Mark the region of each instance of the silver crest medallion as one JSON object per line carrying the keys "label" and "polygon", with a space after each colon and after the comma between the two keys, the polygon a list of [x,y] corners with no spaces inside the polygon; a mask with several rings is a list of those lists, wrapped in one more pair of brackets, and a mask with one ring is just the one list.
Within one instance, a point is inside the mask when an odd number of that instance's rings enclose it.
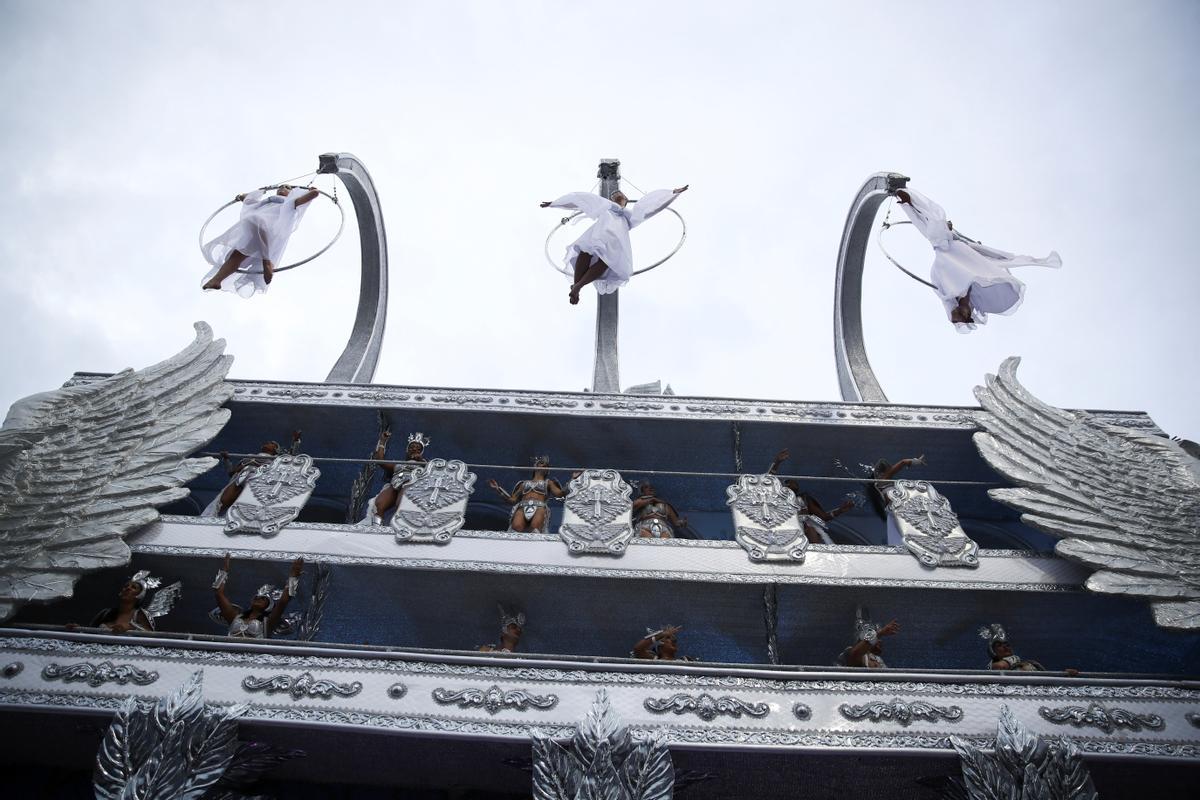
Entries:
{"label": "silver crest medallion", "polygon": [[808,542],[804,533],[795,496],[773,475],[740,475],[736,484],[727,487],[727,501],[732,513],[736,539],[754,561],[787,561],[799,563],[804,560]]}
{"label": "silver crest medallion", "polygon": [[623,554],[633,536],[631,488],[614,469],[596,470],[586,471],[570,481],[564,504],[564,512],[559,534],[572,553],[594,553],[616,555]]}
{"label": "silver crest medallion", "polygon": [[898,530],[907,549],[915,555],[922,564],[929,567],[950,566],[979,567],[978,545],[967,536],[949,502],[931,485],[925,481],[898,480],[884,492],[889,501],[887,508],[889,518]]}
{"label": "silver crest medallion", "polygon": [[246,480],[242,492],[226,512],[225,532],[229,534],[239,533],[255,533],[264,536],[274,536],[286,525],[294,521],[307,502],[321,473],[314,465],[309,455],[285,455],[274,458],[270,463],[253,468]]}
{"label": "silver crest medallion", "polygon": [[391,522],[398,542],[412,541],[442,544],[448,543],[457,531],[463,527],[466,507],[477,477],[462,461],[438,458],[418,467],[403,487],[401,498]]}

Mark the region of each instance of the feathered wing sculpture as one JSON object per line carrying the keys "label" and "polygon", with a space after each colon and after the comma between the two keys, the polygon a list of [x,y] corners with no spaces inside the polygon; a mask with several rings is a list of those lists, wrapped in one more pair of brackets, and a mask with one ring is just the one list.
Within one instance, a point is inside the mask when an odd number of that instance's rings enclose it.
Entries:
{"label": "feathered wing sculpture", "polygon": [[990,496],[1022,512],[1022,521],[1061,539],[1055,552],[1096,570],[1085,585],[1092,591],[1151,599],[1156,622],[1165,628],[1200,629],[1200,463],[1171,440],[1101,423],[1085,412],[1068,412],[1040,402],[1016,380],[1017,357],[1004,360],[997,376],[987,375],[987,385],[974,391],[985,411],[980,424],[987,431],[974,434],[974,441],[983,458],[999,473],[1020,487],[989,490]]}
{"label": "feathered wing sculpture", "polygon": [[159,517],[158,507],[189,495],[183,484],[216,465],[214,458],[186,458],[187,454],[210,442],[227,422],[230,412],[220,407],[233,391],[224,379],[232,360],[206,323],[197,322],[195,342],[173,357],[140,371],[126,370],[104,380],[30,396],[13,404],[0,432],[0,621],[10,617],[24,604],[71,596],[76,579],[85,572],[128,563],[131,553],[123,537]]}

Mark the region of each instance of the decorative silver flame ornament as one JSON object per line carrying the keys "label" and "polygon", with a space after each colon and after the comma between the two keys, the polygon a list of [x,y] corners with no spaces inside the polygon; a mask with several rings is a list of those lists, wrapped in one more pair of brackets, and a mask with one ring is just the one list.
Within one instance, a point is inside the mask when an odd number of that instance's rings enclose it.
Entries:
{"label": "decorative silver flame ornament", "polygon": [[1044,740],[1030,733],[1004,705],[999,720],[994,752],[988,752],[952,735],[950,741],[961,759],[961,778],[952,779],[962,796],[970,800],[994,800],[998,798],[1013,798],[1021,800],[1097,800],[1097,793],[1077,747],[1067,738]]}
{"label": "decorative silver flame ornament", "polygon": [[154,703],[142,703],[129,698],[117,712],[104,737],[97,756],[94,778],[95,796],[100,800],[122,800],[135,797],[141,800],[173,800],[177,798],[238,797],[260,774],[287,760],[304,754],[300,751],[285,751],[254,743],[238,742],[238,719],[246,710],[246,705],[206,706],[202,694],[202,671],[196,671],[178,690]]}
{"label": "decorative silver flame ornament", "polygon": [[224,379],[232,360],[206,323],[197,322],[195,341],[174,357],[140,371],[125,370],[107,379],[30,396],[13,404],[0,432],[0,613],[0,621],[11,617],[24,602],[44,603],[71,595],[76,579],[83,573],[127,564],[131,553],[123,537],[159,518],[157,507],[189,496],[184,484],[217,465],[216,459],[184,457],[212,440],[229,419],[230,411],[219,408],[233,392]]}
{"label": "decorative silver flame ornament", "polygon": [[246,481],[244,490],[226,511],[225,533],[255,533],[268,537],[277,534],[282,528],[296,519],[311,495],[321,473],[313,464],[310,455],[280,455],[267,464],[253,468]]}
{"label": "decorative silver flame ornament", "polygon": [[447,544],[465,522],[465,510],[477,477],[462,461],[438,458],[418,467],[405,485],[391,524],[396,533],[396,540],[402,542],[415,541]]}
{"label": "decorative silver flame ornament", "polygon": [[636,742],[612,709],[606,691],[600,690],[586,717],[577,727],[568,749],[535,729],[531,734],[533,750],[533,800],[577,800],[581,798],[604,798],[608,800],[671,800],[674,787],[674,771],[669,749],[658,732]]}
{"label": "decorative silver flame ornament", "polygon": [[565,501],[563,519],[558,533],[572,553],[593,553],[622,555],[633,537],[631,488],[614,469],[586,471],[570,481]]}
{"label": "decorative silver flame ornament", "polygon": [[1200,629],[1200,462],[1171,440],[1103,423],[1086,412],[1061,410],[1036,399],[1015,378],[1019,359],[1011,356],[1002,363],[998,376],[987,375],[986,386],[974,390],[985,411],[979,422],[986,431],[973,435],[977,449],[993,469],[1022,488],[989,489],[989,496],[1020,511],[1024,523],[1061,538],[1055,553],[1096,570],[1085,585],[1092,591],[1150,599],[1157,624],[1166,628]]}
{"label": "decorative silver flame ornament", "polygon": [[727,487],[727,501],[732,513],[736,540],[747,552],[751,560],[803,562],[808,544],[803,528],[795,495],[773,475],[741,475],[735,484]]}
{"label": "decorative silver flame ornament", "polygon": [[899,532],[906,547],[924,565],[929,567],[950,566],[979,567],[978,545],[967,536],[949,502],[931,485],[925,481],[897,480],[884,492],[889,501],[887,512],[891,521]]}

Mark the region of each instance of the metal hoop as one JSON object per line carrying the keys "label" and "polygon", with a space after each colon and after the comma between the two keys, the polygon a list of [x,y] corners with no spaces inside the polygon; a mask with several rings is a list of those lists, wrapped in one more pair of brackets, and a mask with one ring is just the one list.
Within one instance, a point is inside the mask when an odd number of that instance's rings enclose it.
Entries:
{"label": "metal hoop", "polygon": [[[663,264],[681,249],[687,238],[687,229],[686,222],[680,213],[671,207],[664,209],[675,215],[681,224],[681,238],[674,248],[664,257],[650,265],[641,269],[632,271],[631,275],[638,275],[649,271]],[[550,240],[559,228],[565,227],[568,223],[583,212],[577,211],[561,219],[559,224],[554,227],[547,236],[544,245],[544,254],[548,263],[557,270],[559,266],[550,255],[549,250]]]}
{"label": "metal hoop", "polygon": [[[276,267],[273,272],[280,272],[292,269],[312,261],[325,253],[337,242],[343,232],[345,221],[345,213],[337,199],[325,191],[317,189],[318,193],[328,198],[339,212],[340,216],[338,229],[331,241],[319,250],[306,258],[284,266]],[[240,202],[236,198],[221,206],[206,219],[201,228],[198,237],[200,248],[203,254],[205,240],[205,231],[214,219],[225,209]],[[239,269],[236,272],[243,274],[262,274],[262,270]],[[278,188],[279,187],[263,187],[264,190]]]}
{"label": "metal hoop", "polygon": [[906,269],[890,255],[883,243],[883,235],[893,227],[901,225],[912,225],[911,221],[906,220],[893,223],[889,221],[890,217],[891,207],[889,206],[879,234],[877,237],[877,245],[886,258],[897,268],[913,279],[936,291],[937,287],[929,281],[925,280]]}

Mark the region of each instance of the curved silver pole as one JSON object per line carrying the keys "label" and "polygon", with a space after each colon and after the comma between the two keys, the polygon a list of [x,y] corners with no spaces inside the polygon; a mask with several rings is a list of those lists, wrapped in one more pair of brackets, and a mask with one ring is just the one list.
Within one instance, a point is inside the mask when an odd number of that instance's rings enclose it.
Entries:
{"label": "curved silver pole", "polygon": [[325,380],[331,383],[371,383],[379,360],[386,321],[387,307],[388,265],[385,229],[377,192],[365,167],[354,155],[346,153],[327,153],[320,155],[318,173],[336,175],[344,185],[353,203],[358,224],[361,258],[361,276],[358,308],[353,328],[345,348]]}
{"label": "curved silver pole", "polygon": [[834,333],[835,356],[842,399],[851,402],[887,402],[887,398],[880,386],[869,363],[863,338],[862,313],[862,280],[866,251],[876,214],[883,200],[907,184],[908,178],[897,173],[873,174],[863,185],[852,203],[844,228],[839,251],[835,284]]}

